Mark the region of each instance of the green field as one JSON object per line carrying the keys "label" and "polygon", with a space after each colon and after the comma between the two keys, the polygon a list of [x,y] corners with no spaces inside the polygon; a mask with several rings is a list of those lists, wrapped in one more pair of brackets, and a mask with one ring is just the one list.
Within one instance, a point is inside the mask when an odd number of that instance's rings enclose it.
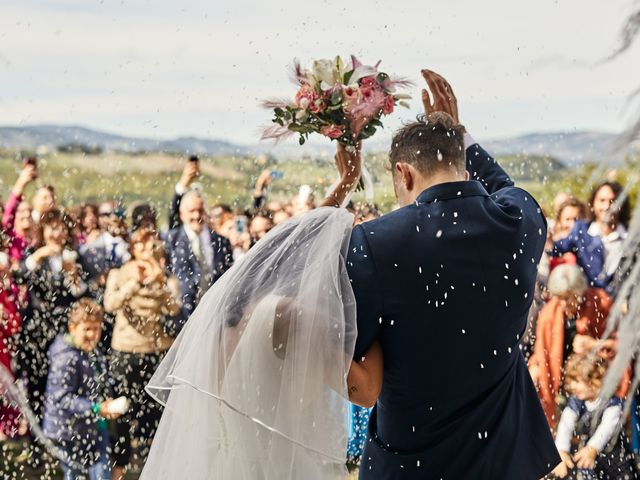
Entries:
{"label": "green field", "polygon": [[[152,203],[160,213],[160,226],[165,226],[167,208],[185,160],[183,156],[158,153],[150,153],[138,155],[108,154],[95,155],[56,153],[39,159],[40,177],[36,184],[50,183],[56,187],[59,202],[67,206],[85,202],[97,202],[114,198],[122,201],[127,205],[134,201],[146,201]],[[269,195],[272,200],[289,201],[301,184],[309,184],[319,198],[336,177],[335,167],[326,158],[257,162],[255,157],[227,157],[201,158],[201,176],[198,180],[209,204],[226,203],[238,208],[245,208],[250,205],[254,181],[263,168],[273,168],[284,172],[284,178],[273,182]],[[554,195],[561,190],[570,191],[579,198],[586,199],[593,184],[603,179],[607,171],[592,164],[569,170],[554,159],[535,157],[506,157],[497,159],[520,186],[530,191],[545,208],[549,208]],[[386,168],[387,154],[367,154],[364,161],[374,177],[375,200],[384,212],[391,210],[395,203],[390,175]],[[22,165],[15,152],[0,152],[0,196],[5,200]],[[625,183],[633,171],[640,172],[640,159],[632,159],[616,170],[615,178]],[[636,198],[638,186],[632,188],[632,199]],[[363,200],[363,193],[356,193],[354,200]],[[28,197],[35,186],[30,186]]]}

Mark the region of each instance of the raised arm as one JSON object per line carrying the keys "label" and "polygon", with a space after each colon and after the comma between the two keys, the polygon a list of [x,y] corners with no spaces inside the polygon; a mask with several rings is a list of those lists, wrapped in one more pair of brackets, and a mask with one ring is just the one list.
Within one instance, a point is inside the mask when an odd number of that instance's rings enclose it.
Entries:
{"label": "raised arm", "polygon": [[182,222],[180,219],[179,208],[183,195],[188,191],[193,180],[199,176],[199,166],[197,161],[188,160],[185,165],[180,179],[176,185],[174,194],[170,206],[168,217],[168,228],[171,229],[181,226]]}
{"label": "raised arm", "polygon": [[23,198],[23,192],[27,185],[37,178],[38,175],[37,168],[34,164],[28,163],[24,167],[20,173],[11,191],[7,201],[2,219],[2,226],[6,229],[13,230],[15,219],[15,215],[18,207]]}
{"label": "raised arm", "polygon": [[[503,188],[514,186],[513,182],[496,161],[467,133],[465,137],[466,158],[467,168],[471,179],[480,181],[490,194],[494,193]],[[459,122],[457,99],[450,85],[446,79],[437,73],[424,68],[421,73],[427,84],[429,90],[422,89],[422,100],[426,113],[444,112],[450,115],[457,124]]]}
{"label": "raised arm", "polygon": [[338,143],[336,154],[334,158],[340,175],[340,180],[323,201],[320,206],[340,207],[349,193],[354,189],[356,184],[359,180],[361,172],[361,148],[360,143],[356,146],[354,151],[349,151],[347,147],[341,143]]}
{"label": "raised arm", "polygon": [[263,170],[259,176],[256,182],[253,193],[253,202],[252,209],[254,212],[259,210],[263,207],[266,202],[266,198],[268,186],[272,182],[271,171],[269,170]]}

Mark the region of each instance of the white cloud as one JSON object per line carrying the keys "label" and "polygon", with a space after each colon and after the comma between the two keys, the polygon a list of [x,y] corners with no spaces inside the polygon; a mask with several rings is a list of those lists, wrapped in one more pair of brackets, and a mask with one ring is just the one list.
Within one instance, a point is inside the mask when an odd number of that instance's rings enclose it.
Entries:
{"label": "white cloud", "polygon": [[[334,0],[307,4],[291,0],[276,2],[164,1],[26,0],[12,6],[0,6],[1,29],[0,34],[0,118],[3,124],[48,122],[83,124],[134,135],[171,136],[189,134],[225,137],[242,142],[254,141],[259,124],[269,121],[269,113],[259,110],[259,98],[294,93],[284,69],[295,55],[304,60],[354,52],[370,62],[382,59],[387,72],[419,79],[419,69],[428,65],[449,77],[459,97],[464,123],[489,136],[502,136],[523,131],[580,128],[618,129],[623,125],[620,109],[628,92],[636,88],[637,77],[629,74],[637,47],[617,61],[596,67],[592,66],[611,50],[630,4],[621,0],[605,2],[575,0],[523,2],[501,0],[444,2],[382,2],[354,0],[347,3]],[[421,104],[416,100],[406,117],[417,114]],[[388,127],[400,124],[397,118]]]}

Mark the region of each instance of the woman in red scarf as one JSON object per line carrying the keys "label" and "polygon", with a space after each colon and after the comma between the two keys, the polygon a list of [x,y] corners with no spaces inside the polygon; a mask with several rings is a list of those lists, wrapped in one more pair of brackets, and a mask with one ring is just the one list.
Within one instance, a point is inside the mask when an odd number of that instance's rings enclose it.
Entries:
{"label": "woman in red scarf", "polygon": [[[578,266],[567,264],[556,266],[549,278],[548,287],[552,297],[540,312],[537,323],[534,350],[529,362],[529,371],[537,387],[542,405],[551,429],[557,425],[558,417],[556,398],[562,384],[564,363],[571,353],[588,349],[602,336],[605,330],[607,318],[612,305],[612,300],[603,289],[595,288],[588,288],[586,278]],[[604,342],[602,354],[606,355],[615,349],[615,339]],[[618,393],[623,398],[628,390],[629,377],[625,377]]]}

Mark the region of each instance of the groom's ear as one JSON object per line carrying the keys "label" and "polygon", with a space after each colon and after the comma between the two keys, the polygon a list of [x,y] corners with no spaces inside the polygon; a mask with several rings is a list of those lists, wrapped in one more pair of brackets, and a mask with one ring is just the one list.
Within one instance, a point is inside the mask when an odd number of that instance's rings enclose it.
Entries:
{"label": "groom's ear", "polygon": [[403,162],[399,162],[395,164],[396,173],[399,177],[402,184],[407,191],[411,191],[413,188],[415,182],[412,167],[408,164]]}

